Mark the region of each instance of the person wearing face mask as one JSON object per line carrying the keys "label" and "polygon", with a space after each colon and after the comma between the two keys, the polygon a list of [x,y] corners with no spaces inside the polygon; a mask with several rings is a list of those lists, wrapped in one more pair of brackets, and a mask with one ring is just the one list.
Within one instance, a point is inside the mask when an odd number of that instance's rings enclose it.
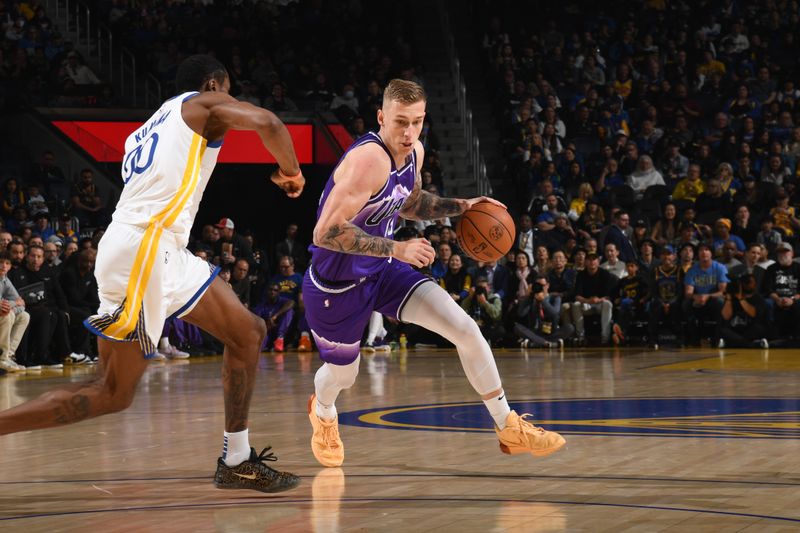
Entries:
{"label": "person wearing face mask", "polygon": [[359,105],[358,97],[356,97],[353,85],[349,83],[345,83],[340,93],[333,97],[330,104],[330,109],[334,111],[343,106],[347,107],[353,113],[358,113]]}
{"label": "person wearing face mask", "polygon": [[768,297],[767,304],[773,318],[773,323],[779,336],[797,338],[797,325],[800,318],[800,264],[793,262],[793,247],[787,242],[781,242],[776,249],[777,262],[770,266],[766,271],[763,281],[763,293]]}

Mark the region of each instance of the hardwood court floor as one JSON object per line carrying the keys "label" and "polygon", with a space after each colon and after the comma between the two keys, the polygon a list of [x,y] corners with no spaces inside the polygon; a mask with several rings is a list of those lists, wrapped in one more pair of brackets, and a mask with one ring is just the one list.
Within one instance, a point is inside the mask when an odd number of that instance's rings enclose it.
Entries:
{"label": "hardwood court floor", "polygon": [[[129,411],[64,428],[0,437],[0,531],[184,532],[475,531],[588,531],[593,532],[720,531],[800,531],[800,354],[796,351],[701,350],[665,351],[567,350],[563,352],[501,350],[496,354],[507,393],[518,411],[531,412],[547,427],[564,431],[568,447],[548,458],[501,455],[489,419],[465,379],[454,351],[413,350],[365,357],[357,385],[338,400],[347,459],[342,469],[319,468],[310,451],[306,403],[319,362],[315,354],[263,355],[251,418],[251,443],[259,449],[272,444],[280,460],[276,465],[302,475],[301,487],[280,495],[215,490],[210,482],[220,450],[223,421],[219,357],[151,365]],[[84,379],[90,369],[79,368],[58,373],[0,378],[0,408],[7,408],[59,384]]]}

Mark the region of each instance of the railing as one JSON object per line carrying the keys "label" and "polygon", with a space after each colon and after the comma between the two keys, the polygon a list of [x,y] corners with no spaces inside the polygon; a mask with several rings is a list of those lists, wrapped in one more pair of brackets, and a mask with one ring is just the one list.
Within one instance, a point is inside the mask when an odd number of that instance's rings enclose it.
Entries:
{"label": "railing", "polygon": [[454,84],[454,91],[456,95],[459,117],[463,126],[463,131],[467,146],[467,153],[471,166],[475,185],[479,195],[492,195],[492,188],[487,173],[487,167],[480,151],[480,143],[473,122],[472,112],[468,103],[466,87],[461,71],[454,38],[450,29],[449,15],[443,1],[437,2],[442,24],[443,33],[447,36],[445,40],[447,53],[449,57],[451,66],[451,74]]}
{"label": "railing", "polygon": [[105,60],[107,63],[107,72],[110,81],[113,81],[114,72],[113,49],[113,35],[110,29],[106,25],[101,23],[98,28],[97,33],[97,53],[98,63],[102,69]]}
{"label": "railing", "polygon": [[130,92],[130,100],[135,108],[136,104],[136,91],[137,83],[136,58],[133,53],[127,49],[123,48],[120,55],[120,83],[119,87],[120,95],[124,96]]}
{"label": "railing", "polygon": [[[146,107],[156,107],[161,103],[162,89],[160,81],[149,73],[143,82],[144,88],[142,102],[138,101],[140,78],[137,72],[135,55],[129,50],[123,47],[115,47],[113,35],[109,27],[102,23],[98,24],[93,41],[91,13],[91,8],[79,0],[45,0],[47,13],[57,21],[65,20],[64,32],[74,31],[76,48],[82,48],[86,58],[96,59],[104,77],[113,85],[117,75],[120,96],[129,97],[130,104],[135,108],[141,103]],[[115,70],[115,64],[120,66]]]}
{"label": "railing", "polygon": [[148,73],[145,79],[144,104],[145,108],[156,108],[161,105],[163,100],[162,93],[162,87],[160,81],[152,74]]}

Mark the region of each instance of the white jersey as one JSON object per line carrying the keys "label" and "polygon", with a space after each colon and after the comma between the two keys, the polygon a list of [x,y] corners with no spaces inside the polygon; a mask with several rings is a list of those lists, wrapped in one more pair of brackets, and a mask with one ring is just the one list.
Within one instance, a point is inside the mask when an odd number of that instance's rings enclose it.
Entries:
{"label": "white jersey", "polygon": [[166,101],[149,120],[126,139],[124,156],[121,171],[124,187],[113,216],[114,221],[145,228],[156,224],[173,233],[178,244],[185,246],[205,189],[216,163],[222,140],[210,143],[186,124],[182,116],[182,103],[200,93],[187,92]]}

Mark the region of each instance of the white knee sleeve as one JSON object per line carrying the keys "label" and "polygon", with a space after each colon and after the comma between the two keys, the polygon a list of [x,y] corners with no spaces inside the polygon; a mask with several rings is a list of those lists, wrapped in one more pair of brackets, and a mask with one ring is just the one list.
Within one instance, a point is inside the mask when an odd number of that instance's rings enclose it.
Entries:
{"label": "white knee sleeve", "polygon": [[367,345],[374,342],[376,338],[380,337],[382,338],[386,336],[386,331],[383,326],[383,315],[377,312],[372,312],[369,322],[368,331],[366,341]]}
{"label": "white knee sleeve", "polygon": [[324,405],[328,406],[333,405],[341,390],[352,387],[355,382],[359,370],[360,354],[353,362],[347,365],[336,365],[329,363],[323,364],[317,372],[314,379],[315,385],[315,391],[318,401]]}
{"label": "white knee sleeve", "polygon": [[478,326],[441,287],[431,282],[421,284],[414,292],[401,311],[401,320],[419,325],[444,337],[456,346],[462,365],[470,383],[481,396],[500,389],[502,385],[492,353]]}

